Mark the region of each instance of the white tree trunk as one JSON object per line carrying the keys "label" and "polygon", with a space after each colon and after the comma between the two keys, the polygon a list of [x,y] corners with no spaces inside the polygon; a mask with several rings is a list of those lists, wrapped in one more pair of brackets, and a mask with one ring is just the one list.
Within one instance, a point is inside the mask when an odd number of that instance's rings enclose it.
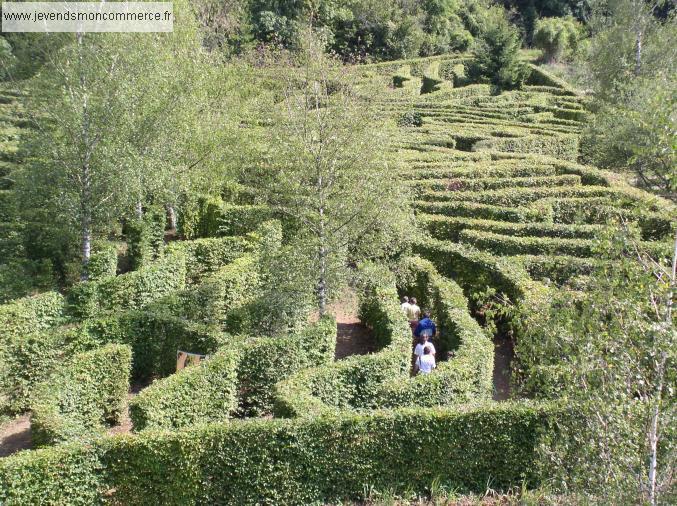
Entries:
{"label": "white tree trunk", "polygon": [[82,245],[81,243],[82,259],[81,281],[87,281],[89,277],[89,272],[88,267],[91,256],[91,219],[85,211],[82,220],[81,229]]}
{"label": "white tree trunk", "polygon": [[138,219],[142,219],[143,217],[143,206],[141,201],[140,200],[136,202],[135,207],[135,212],[136,216]]}
{"label": "white tree trunk", "polygon": [[635,53],[635,67],[634,72],[635,76],[639,76],[641,71],[642,49],[642,40],[643,34],[641,28],[638,28],[636,32]]}
{"label": "white tree trunk", "polygon": [[170,204],[166,204],[167,216],[168,218],[169,228],[173,230],[176,230],[177,226],[177,222],[176,215],[174,207]]}

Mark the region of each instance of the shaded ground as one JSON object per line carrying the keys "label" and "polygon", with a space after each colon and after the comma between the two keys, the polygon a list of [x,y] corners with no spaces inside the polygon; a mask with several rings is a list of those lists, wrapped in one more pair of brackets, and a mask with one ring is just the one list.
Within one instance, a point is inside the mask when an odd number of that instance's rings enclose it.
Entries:
{"label": "shaded ground", "polygon": [[361,355],[376,351],[377,347],[371,330],[360,322],[358,315],[358,303],[356,294],[351,290],[346,290],[338,302],[333,303],[329,307],[329,312],[335,315],[337,322],[337,338],[335,354],[335,359],[338,360],[353,355]]}
{"label": "shaded ground", "polygon": [[[129,414],[129,410],[128,407],[122,415],[120,423],[118,425],[111,427],[107,430],[107,434],[112,435],[130,433],[132,430],[132,423]],[[130,390],[128,396],[128,401],[135,397],[139,392],[150,384],[149,382],[135,382],[130,386]]]}
{"label": "shaded ground", "polygon": [[30,419],[29,415],[23,415],[8,422],[0,426],[0,457],[5,457],[21,450],[32,448],[32,439],[31,434]]}
{"label": "shaded ground", "polygon": [[505,336],[497,335],[493,339],[494,345],[494,363],[493,380],[494,388],[493,399],[496,401],[501,401],[509,399],[510,395],[510,379],[511,363],[514,351],[512,341]]}

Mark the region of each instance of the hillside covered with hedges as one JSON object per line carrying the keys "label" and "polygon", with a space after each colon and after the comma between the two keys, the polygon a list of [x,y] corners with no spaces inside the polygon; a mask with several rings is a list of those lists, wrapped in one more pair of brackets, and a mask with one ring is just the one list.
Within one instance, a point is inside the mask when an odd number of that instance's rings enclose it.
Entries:
{"label": "hillside covered with hedges", "polygon": [[[0,41],[0,253],[0,504],[305,504],[479,501],[489,491],[506,504],[532,500],[545,504],[669,504],[674,498],[674,372],[677,208],[674,196],[674,59],[664,51],[676,33],[671,6],[630,9],[629,3],[495,3],[475,1],[282,3],[278,1],[176,2],[173,34],[6,34]],[[436,368],[428,375],[412,369],[413,329],[400,305],[403,296],[415,297],[436,323]],[[355,323],[344,323],[345,294],[356,294]],[[636,53],[637,41],[620,36],[641,23],[643,56]],[[368,350],[350,334],[356,324],[369,339]],[[19,424],[25,428],[26,445],[11,442]],[[614,40],[618,55],[599,49]],[[348,340],[350,354],[336,359]]]}

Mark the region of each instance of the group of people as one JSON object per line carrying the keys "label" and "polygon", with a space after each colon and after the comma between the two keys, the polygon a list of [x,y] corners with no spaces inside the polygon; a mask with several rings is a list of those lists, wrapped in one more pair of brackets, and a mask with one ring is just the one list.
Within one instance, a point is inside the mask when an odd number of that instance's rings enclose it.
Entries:
{"label": "group of people", "polygon": [[430,374],[436,366],[435,358],[436,352],[432,339],[436,336],[437,330],[429,311],[422,311],[418,305],[415,297],[403,296],[401,307],[408,319],[412,330],[415,342],[414,351],[414,370],[416,374]]}

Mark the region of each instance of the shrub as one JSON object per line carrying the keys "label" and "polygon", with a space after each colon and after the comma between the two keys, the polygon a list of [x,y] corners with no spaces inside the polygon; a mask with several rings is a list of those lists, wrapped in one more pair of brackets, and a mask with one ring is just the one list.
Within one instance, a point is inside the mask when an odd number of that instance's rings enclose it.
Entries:
{"label": "shrub", "polygon": [[350,357],[328,365],[304,370],[275,386],[275,415],[291,417],[318,415],[338,409],[363,409],[376,407],[378,389],[383,382],[405,375],[409,370],[412,340],[410,327],[400,307],[393,276],[385,267],[372,264],[365,264],[360,267],[359,278],[359,312],[361,321],[371,327],[376,341],[385,348],[377,354]]}
{"label": "shrub", "polygon": [[193,284],[201,281],[203,277],[210,274],[230,263],[244,254],[253,251],[253,244],[244,237],[221,237],[219,238],[206,238],[189,241],[176,241],[169,244],[167,248],[167,252],[181,251],[186,256],[186,269],[188,281]]}
{"label": "shrub", "polygon": [[0,306],[0,343],[12,336],[36,332],[56,326],[64,320],[64,300],[62,295],[57,292],[47,292],[34,296],[26,297]]}
{"label": "shrub", "polygon": [[408,409],[360,415],[347,414],[318,419],[248,421],[199,427],[179,432],[151,432],[135,437],[121,436],[99,440],[90,445],[72,445],[19,454],[0,461],[0,501],[9,504],[67,503],[85,505],[105,498],[121,504],[192,503],[225,504],[303,504],[365,499],[365,486],[400,494],[406,491],[425,495],[435,481],[449,489],[484,492],[489,482],[496,491],[518,486],[539,487],[545,480],[539,446],[559,429],[576,432],[581,419],[553,404],[507,403],[462,409]]}
{"label": "shrub", "polygon": [[236,350],[218,351],[198,365],[185,368],[177,373],[153,383],[130,402],[130,415],[135,431],[151,429],[177,429],[200,423],[223,421],[227,419],[237,406],[236,394],[239,354]]}
{"label": "shrub", "polygon": [[397,125],[403,127],[419,127],[423,125],[422,117],[420,113],[415,111],[408,111],[401,114],[397,120]]}
{"label": "shrub", "polygon": [[136,270],[151,263],[154,260],[158,258],[164,247],[164,237],[167,219],[164,208],[153,207],[146,211],[141,219],[137,218],[126,223],[123,231],[127,237],[128,249],[128,255],[132,269]]}
{"label": "shrub", "polygon": [[293,335],[281,337],[253,339],[250,343],[243,346],[243,359],[238,372],[240,391],[240,406],[243,413],[249,416],[269,414],[273,410],[274,394],[272,386],[307,367],[333,363],[337,332],[336,323],[333,317],[327,316]]}
{"label": "shrub", "polygon": [[185,257],[178,252],[174,252],[141,269],[115,277],[109,277],[99,280],[85,282],[74,285],[68,294],[69,312],[75,317],[81,319],[95,317],[101,312],[143,308],[152,302],[184,288],[186,275]]}
{"label": "shrub", "polygon": [[89,280],[95,281],[107,277],[111,277],[116,275],[118,260],[117,248],[115,243],[100,241],[93,243],[92,253],[87,267],[89,276]]}
{"label": "shrub", "polygon": [[60,368],[45,382],[37,385],[31,402],[32,414],[31,424],[34,442],[40,445],[55,443],[92,436],[103,431],[106,424],[113,424],[119,421],[125,407],[129,386],[129,376],[131,365],[131,348],[121,345],[108,345],[102,348],[75,355]]}
{"label": "shrub", "polygon": [[576,51],[580,40],[582,36],[582,27],[573,17],[555,18],[542,18],[537,20],[533,37],[533,45],[543,51],[543,60],[550,62],[555,62],[572,57]]}
{"label": "shrub", "polygon": [[489,79],[494,86],[500,89],[511,89],[520,88],[529,75],[530,69],[520,59],[519,53],[521,46],[521,41],[517,29],[509,23],[504,16],[496,16],[491,25],[481,34],[480,38],[475,40],[472,50],[473,58],[468,67],[469,76],[473,79]]}

